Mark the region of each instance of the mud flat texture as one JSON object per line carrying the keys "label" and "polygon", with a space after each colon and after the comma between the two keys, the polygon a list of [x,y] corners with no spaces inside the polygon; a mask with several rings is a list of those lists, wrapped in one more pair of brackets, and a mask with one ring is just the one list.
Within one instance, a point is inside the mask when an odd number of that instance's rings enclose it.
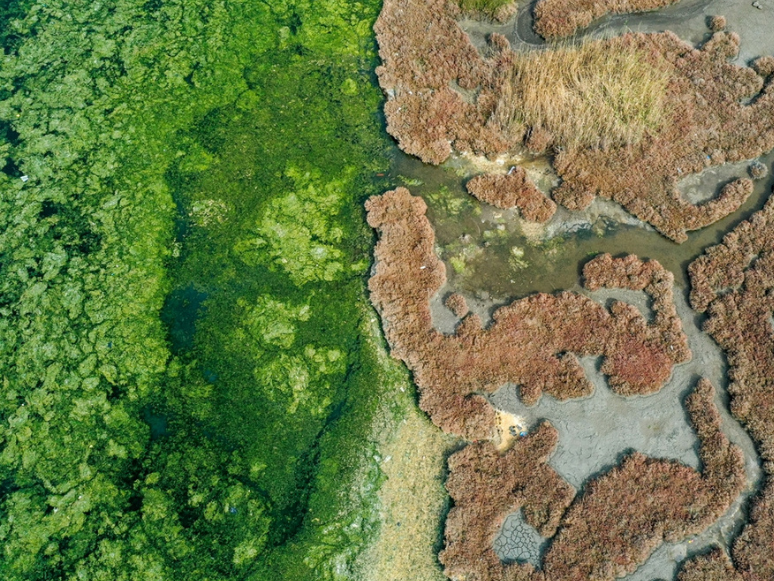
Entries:
{"label": "mud flat texture", "polygon": [[[634,571],[664,541],[677,541],[702,531],[726,512],[745,485],[744,462],[741,450],[728,441],[721,429],[721,420],[714,403],[714,391],[708,380],[701,380],[685,402],[691,423],[698,436],[702,473],[674,461],[652,459],[638,452],[627,455],[619,465],[590,482],[564,512],[574,490],[547,466],[547,460],[556,444],[558,433],[547,421],[501,456],[490,443],[471,444],[450,458],[447,488],[455,503],[446,523],[446,547],[439,557],[451,579],[475,578],[481,581],[521,579],[533,581],[596,579],[613,579]],[[506,510],[523,510],[525,522],[547,537],[558,529],[543,558],[541,570],[537,570],[529,563],[503,563],[491,546],[506,517]]]}
{"label": "mud flat texture", "polygon": [[[517,388],[508,385],[490,397],[493,405],[518,417],[523,425],[532,428],[547,419],[556,428],[560,438],[555,452],[549,459],[549,465],[577,490],[586,482],[610,469],[632,450],[657,458],[674,460],[699,470],[698,441],[682,404],[699,376],[708,377],[718,387],[724,383],[725,367],[721,350],[696,324],[695,316],[681,293],[675,293],[675,302],[694,356],[691,361],[675,367],[667,385],[658,393],[645,397],[621,397],[610,392],[594,358],[581,361],[595,385],[594,395],[586,398],[561,402],[545,396],[536,406],[528,407],[519,401]],[[723,433],[744,452],[746,476],[745,490],[726,513],[702,533],[677,542],[663,544],[633,573],[624,577],[628,581],[651,581],[655,579],[673,579],[681,563],[689,555],[700,553],[716,545],[726,546],[741,530],[746,519],[750,496],[757,491],[762,476],[753,442],[743,428],[727,411],[727,396],[724,390],[719,390],[715,403],[720,414]],[[647,318],[650,312],[646,295],[642,292],[606,290],[590,293],[591,297],[603,303],[615,298],[637,306]],[[493,545],[498,555],[505,562],[519,560],[520,546],[507,541],[509,523],[518,520],[509,516]]]}
{"label": "mud flat texture", "polygon": [[743,177],[727,185],[716,198],[695,205],[681,197],[676,185],[680,179],[712,166],[755,158],[774,148],[774,95],[771,87],[772,73],[769,59],[759,59],[753,68],[734,66],[727,61],[739,54],[739,37],[733,33],[717,30],[698,49],[671,33],[631,33],[597,42],[612,54],[623,51],[637,52],[644,66],[665,70],[669,76],[664,105],[668,117],[660,126],[635,143],[598,145],[593,147],[570,147],[545,127],[511,124],[507,111],[513,109],[513,68],[517,58],[504,35],[492,34],[485,51],[479,52],[457,22],[454,5],[438,0],[387,0],[376,26],[383,65],[376,70],[388,98],[385,109],[389,130],[404,151],[435,165],[444,161],[453,151],[493,156],[512,153],[524,147],[550,151],[562,184],[551,193],[555,201],[571,209],[584,209],[596,196],[611,198],[676,242],[685,241],[687,231],[704,227],[737,210],[753,189],[751,182]]}

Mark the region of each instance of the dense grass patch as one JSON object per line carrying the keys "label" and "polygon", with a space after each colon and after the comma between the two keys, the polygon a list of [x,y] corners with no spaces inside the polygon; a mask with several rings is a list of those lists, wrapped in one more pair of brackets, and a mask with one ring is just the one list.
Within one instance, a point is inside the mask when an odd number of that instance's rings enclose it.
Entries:
{"label": "dense grass patch", "polygon": [[459,0],[460,7],[465,11],[488,15],[491,17],[495,15],[499,9],[507,6],[516,4],[515,0]]}
{"label": "dense grass patch", "polygon": [[560,46],[551,50],[516,53],[513,65],[507,72],[496,115],[497,122],[503,127],[543,127],[554,135],[556,144],[572,148],[605,145],[622,145],[636,143],[647,133],[657,131],[666,117],[664,107],[669,75],[666,67],[653,66],[636,47],[622,43],[615,47],[604,41],[588,41],[576,46]]}

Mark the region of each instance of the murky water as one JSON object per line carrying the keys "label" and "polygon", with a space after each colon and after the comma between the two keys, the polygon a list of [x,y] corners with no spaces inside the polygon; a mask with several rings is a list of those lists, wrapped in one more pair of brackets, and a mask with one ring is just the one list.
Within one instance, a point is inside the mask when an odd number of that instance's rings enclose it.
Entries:
{"label": "murky water", "polygon": [[[464,183],[478,172],[463,159],[454,159],[437,168],[401,153],[397,153],[391,176],[392,183],[408,186],[413,194],[422,196],[428,204],[428,216],[435,229],[439,253],[446,264],[450,287],[467,295],[504,302],[536,292],[552,292],[577,285],[583,264],[598,253],[607,252],[617,256],[632,253],[644,258],[656,259],[674,274],[677,285],[684,288],[688,284],[686,270],[689,263],[707,247],[720,241],[723,235],[763,206],[774,185],[773,176],[756,182],[754,192],[739,211],[707,228],[691,233],[684,244],[676,244],[628,214],[614,202],[598,199],[585,212],[570,212],[560,208],[552,219],[544,226],[523,221],[516,210],[503,211],[479,202],[465,192]],[[726,183],[735,177],[745,177],[748,163],[744,162],[730,167],[711,168],[703,174],[686,178],[686,197],[711,197]],[[534,177],[549,171],[538,159],[524,164]],[[544,180],[536,179],[537,185],[547,192],[553,180],[547,174]],[[774,162],[773,153],[760,159],[770,168]]]}

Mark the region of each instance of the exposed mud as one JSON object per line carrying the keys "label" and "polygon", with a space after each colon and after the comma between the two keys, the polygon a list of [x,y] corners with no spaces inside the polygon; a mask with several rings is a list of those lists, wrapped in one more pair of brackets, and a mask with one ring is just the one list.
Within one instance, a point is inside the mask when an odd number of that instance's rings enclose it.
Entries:
{"label": "exposed mud", "polygon": [[[561,402],[545,395],[536,406],[528,407],[520,403],[515,386],[505,386],[490,398],[495,406],[523,418],[531,429],[547,418],[559,432],[559,443],[548,463],[566,480],[580,491],[588,480],[616,466],[627,451],[636,450],[652,457],[674,459],[696,469],[700,469],[697,451],[697,439],[683,408],[683,401],[699,376],[707,377],[718,387],[716,401],[722,417],[723,430],[729,440],[743,450],[745,457],[747,488],[725,515],[705,531],[680,543],[665,543],[627,580],[646,581],[656,578],[673,578],[680,561],[715,544],[727,546],[734,535],[740,531],[746,520],[749,499],[758,490],[762,475],[754,445],[749,436],[728,411],[728,396],[724,389],[726,369],[721,349],[697,326],[697,317],[690,309],[683,294],[678,292],[675,301],[694,356],[690,362],[675,366],[671,379],[659,393],[645,397],[620,397],[610,391],[595,359],[587,358],[581,362],[595,385],[595,393],[586,399]],[[602,303],[614,298],[634,304],[647,316],[650,310],[644,293],[618,290],[589,293],[578,287],[576,291],[583,292]],[[501,535],[495,543],[503,560],[520,560],[521,546],[506,542],[516,521],[507,520]]]}

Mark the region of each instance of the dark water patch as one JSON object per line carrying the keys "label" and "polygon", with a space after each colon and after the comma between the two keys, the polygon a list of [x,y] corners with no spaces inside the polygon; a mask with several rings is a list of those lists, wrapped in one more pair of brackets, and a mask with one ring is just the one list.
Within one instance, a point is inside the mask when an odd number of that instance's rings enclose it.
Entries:
{"label": "dark water patch", "polygon": [[155,412],[149,407],[146,407],[142,413],[143,420],[149,425],[151,432],[151,440],[156,440],[168,435],[168,417],[165,413]]}
{"label": "dark water patch", "polygon": [[204,309],[203,304],[209,294],[198,290],[192,284],[175,290],[169,295],[161,312],[162,321],[168,326],[172,350],[176,353],[193,349],[197,318],[201,315]]}

